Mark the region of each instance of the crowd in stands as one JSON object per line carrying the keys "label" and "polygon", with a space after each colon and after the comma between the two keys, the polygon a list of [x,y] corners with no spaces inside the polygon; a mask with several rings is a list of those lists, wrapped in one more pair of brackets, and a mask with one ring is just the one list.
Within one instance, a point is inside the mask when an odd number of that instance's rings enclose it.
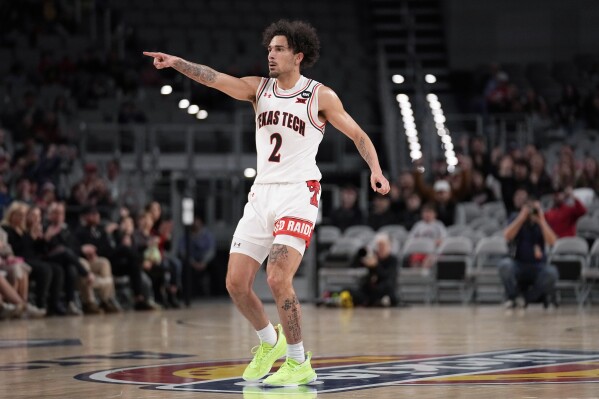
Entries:
{"label": "crowd in stands", "polygon": [[[435,209],[437,218],[446,226],[454,225],[457,203],[473,202],[479,205],[502,200],[507,216],[516,211],[513,200],[515,192],[519,189],[524,189],[530,196],[538,199],[551,197],[555,194],[555,205],[564,204],[563,195],[570,197],[573,188],[589,188],[599,195],[599,170],[597,160],[589,156],[576,160],[572,147],[566,144],[561,146],[557,163],[549,167],[545,163],[544,153],[532,145],[522,148],[512,147],[504,151],[498,148],[488,151],[482,138],[475,137],[470,139],[465,151],[460,155],[458,169],[453,173],[447,172],[447,166],[442,159],[435,162],[430,173],[426,176],[416,167],[411,171],[402,172],[396,182],[392,182],[390,195],[373,197],[369,213],[365,216],[358,203],[358,193],[355,187],[348,186],[341,189],[341,205],[330,213],[327,223],[337,226],[343,230],[352,225],[367,224],[377,231],[382,225],[401,224],[409,230],[421,219],[420,211],[427,204]],[[581,208],[576,208],[578,217],[583,213]],[[579,201],[576,206],[582,206]]]}
{"label": "crowd in stands", "polygon": [[474,73],[473,79],[475,91],[470,102],[470,110],[486,115],[503,114],[524,114],[530,117],[535,131],[542,132],[552,129],[563,129],[568,135],[582,128],[599,130],[599,58],[592,55],[580,55],[569,61],[555,63],[552,67],[542,63],[533,63],[529,65],[508,64],[504,66],[494,63]]}

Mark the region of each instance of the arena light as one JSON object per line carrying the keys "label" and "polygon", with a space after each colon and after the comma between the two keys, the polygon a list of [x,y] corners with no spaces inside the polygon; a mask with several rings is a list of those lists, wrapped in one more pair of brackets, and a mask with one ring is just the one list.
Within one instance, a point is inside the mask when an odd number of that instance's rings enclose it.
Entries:
{"label": "arena light", "polygon": [[249,178],[254,178],[255,177],[257,173],[255,169],[253,168],[246,168],[244,171],[244,177]]}
{"label": "arena light", "polygon": [[426,98],[429,102],[438,101],[438,99],[437,95],[433,93],[428,93],[430,94],[427,94]]}
{"label": "arena light", "polygon": [[412,142],[414,143],[410,143],[409,147],[411,151],[419,151],[421,150],[421,146],[419,142]]}
{"label": "arena light", "polygon": [[437,114],[439,115],[434,115],[434,121],[437,123],[445,123],[446,121],[446,119],[444,115],[442,114]]}
{"label": "arena light", "polygon": [[425,77],[425,82],[431,84],[435,83],[437,81],[436,77],[432,74],[426,74]]}
{"label": "arena light", "polygon": [[185,109],[189,107],[190,103],[191,102],[187,99],[183,99],[181,100],[180,100],[178,105],[180,109]]}
{"label": "arena light", "polygon": [[392,82],[396,84],[400,84],[404,82],[405,80],[403,76],[399,74],[394,74],[392,77]]}
{"label": "arena light", "polygon": [[418,143],[418,137],[416,136],[407,136],[407,139],[408,143]]}
{"label": "arena light", "polygon": [[201,109],[196,115],[196,118],[202,120],[206,119],[208,116],[208,112],[205,110]]}
{"label": "arena light", "polygon": [[444,135],[441,137],[441,141],[446,144],[452,142],[451,137],[448,135]]}
{"label": "arena light", "polygon": [[422,158],[422,152],[418,150],[416,151],[412,151],[410,152],[410,156],[412,159],[413,160],[417,160]]}
{"label": "arena light", "polygon": [[409,99],[407,95],[402,93],[401,93],[396,96],[396,98],[397,102],[401,104],[402,103],[409,103]]}
{"label": "arena light", "polygon": [[193,115],[198,113],[199,111],[200,110],[198,105],[193,104],[189,106],[187,110],[188,114]]}
{"label": "arena light", "polygon": [[[452,142],[450,141],[446,143],[444,143],[444,146],[446,150],[450,150],[452,151],[454,150],[454,146]],[[444,136],[447,137],[449,136]]]}
{"label": "arena light", "polygon": [[401,113],[404,117],[409,115],[412,116],[413,116],[413,110],[410,108],[405,108],[405,107],[401,109]]}
{"label": "arena light", "polygon": [[167,95],[171,94],[173,90],[172,86],[168,85],[165,85],[161,87],[160,93],[163,95]]}

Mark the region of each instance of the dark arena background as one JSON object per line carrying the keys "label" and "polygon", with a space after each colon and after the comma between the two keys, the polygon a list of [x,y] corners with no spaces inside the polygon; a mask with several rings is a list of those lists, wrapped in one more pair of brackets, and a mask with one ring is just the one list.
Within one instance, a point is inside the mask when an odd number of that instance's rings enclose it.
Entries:
{"label": "dark arena background", "polygon": [[[599,123],[599,3],[595,0],[365,0],[361,1],[189,0],[0,0],[0,385],[2,398],[448,398],[599,399]],[[268,75],[267,50],[261,45],[264,27],[282,18],[307,21],[317,29],[321,44],[320,61],[302,73],[334,89],[348,112],[371,137],[392,191],[385,197],[372,194],[369,169],[350,139],[328,124],[316,159],[323,176],[319,219],[293,284],[302,306],[304,346],[315,354],[311,361],[319,380],[301,387],[270,388],[240,379],[257,339],[254,330],[233,305],[224,283],[231,240],[256,174],[255,117],[252,106],[190,80],[173,69],[157,70],[142,52],[159,50],[237,77]],[[274,324],[279,320],[263,267],[253,286]],[[517,268],[513,260],[529,248],[539,275]],[[366,265],[372,258],[394,261],[384,275]],[[542,234],[524,234],[522,228],[539,225]],[[505,284],[521,295],[506,293]]]}

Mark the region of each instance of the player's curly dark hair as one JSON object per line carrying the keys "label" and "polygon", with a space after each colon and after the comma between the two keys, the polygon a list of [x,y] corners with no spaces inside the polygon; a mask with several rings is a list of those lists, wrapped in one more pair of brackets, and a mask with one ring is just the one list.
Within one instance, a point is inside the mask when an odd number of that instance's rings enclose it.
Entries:
{"label": "player's curly dark hair", "polygon": [[300,52],[305,54],[300,66],[303,69],[313,66],[319,58],[320,46],[320,42],[315,28],[308,23],[301,21],[290,21],[282,19],[268,26],[263,33],[263,46],[268,47],[271,41],[274,36],[285,36],[291,49],[294,51],[294,55]]}

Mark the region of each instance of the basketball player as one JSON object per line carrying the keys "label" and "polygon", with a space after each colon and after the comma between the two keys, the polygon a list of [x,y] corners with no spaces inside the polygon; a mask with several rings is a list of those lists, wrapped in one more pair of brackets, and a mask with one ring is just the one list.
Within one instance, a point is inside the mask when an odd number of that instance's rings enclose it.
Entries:
{"label": "basketball player", "polygon": [[[302,337],[300,305],[291,282],[313,233],[321,193],[319,181],[321,177],[315,158],[327,121],[350,138],[371,170],[370,184],[374,191],[384,194],[389,192],[389,183],[382,173],[375,148],[367,135],[347,113],[333,90],[302,75],[301,71],[313,65],[319,57],[319,40],[314,28],[306,22],[281,20],[268,26],[263,34],[263,42],[268,52],[269,78],[253,77],[236,78],[168,54],[153,52],[143,52],[153,58],[155,67],[159,69],[171,67],[195,81],[223,92],[236,99],[251,102],[256,113],[257,176],[249,194],[243,215],[234,234],[230,251],[226,285],[234,303],[256,330],[261,343],[253,351],[254,357],[243,373],[243,379],[250,381],[258,381],[269,373],[274,362],[286,354],[286,360],[279,370],[264,380],[263,384],[275,386],[291,386],[307,384],[316,379],[316,374],[310,364],[311,352],[304,353]],[[268,255],[267,280],[275,300],[281,324],[273,327],[252,287],[256,273]]]}

